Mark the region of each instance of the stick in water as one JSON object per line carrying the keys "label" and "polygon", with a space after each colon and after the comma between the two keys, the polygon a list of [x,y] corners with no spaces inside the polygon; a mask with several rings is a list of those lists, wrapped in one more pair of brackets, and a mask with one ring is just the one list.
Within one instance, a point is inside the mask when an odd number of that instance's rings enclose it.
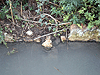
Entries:
{"label": "stick in water", "polygon": [[58,71],[64,75],[61,71],[59,71],[60,70],[54,67],[57,71]]}

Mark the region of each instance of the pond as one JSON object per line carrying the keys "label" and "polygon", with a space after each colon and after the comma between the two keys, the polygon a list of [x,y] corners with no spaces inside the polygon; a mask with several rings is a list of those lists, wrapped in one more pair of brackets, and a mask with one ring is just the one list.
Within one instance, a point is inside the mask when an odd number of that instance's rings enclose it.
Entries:
{"label": "pond", "polygon": [[[3,75],[100,75],[100,43],[92,42],[75,42],[61,43],[57,46],[55,46],[49,51],[45,51],[45,49],[39,44],[33,42],[31,43],[20,42],[18,43],[8,43],[8,50],[4,45],[0,45],[0,74]],[[10,52],[14,50],[14,52]]]}

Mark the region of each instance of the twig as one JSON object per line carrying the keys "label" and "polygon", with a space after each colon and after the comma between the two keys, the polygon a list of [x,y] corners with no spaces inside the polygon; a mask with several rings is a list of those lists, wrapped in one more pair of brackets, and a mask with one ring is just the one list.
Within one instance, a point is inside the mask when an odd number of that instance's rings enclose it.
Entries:
{"label": "twig", "polygon": [[64,75],[60,70],[54,67],[55,69]]}
{"label": "twig", "polygon": [[52,32],[48,34],[43,35],[36,38],[34,38],[34,40],[44,37],[49,35],[54,34],[61,31],[66,30],[64,29],[58,31]]}
{"label": "twig", "polygon": [[[44,13],[42,14],[45,15],[46,15],[52,18],[55,22],[56,23],[58,22],[56,21],[60,22],[58,20],[51,16],[51,15]],[[40,17],[40,15],[36,17],[34,17],[34,19]]]}
{"label": "twig", "polygon": [[22,15],[22,1],[21,3],[21,17]]}
{"label": "twig", "polygon": [[[60,7],[60,6],[54,3],[50,2],[49,3],[54,5],[58,7]],[[47,2],[47,1],[46,0],[46,2]]]}
{"label": "twig", "polygon": [[[37,23],[41,24],[42,22],[29,20],[25,19],[21,19],[21,20],[26,21]],[[58,26],[62,25],[66,25],[71,23],[72,22],[68,22],[66,23],[62,23],[58,24]],[[55,24],[47,23],[49,24],[47,25],[57,25]],[[44,22],[43,24],[45,24]]]}
{"label": "twig", "polygon": [[9,1],[10,7],[12,19],[13,23],[16,23],[14,21],[12,9],[12,4],[10,0]]}
{"label": "twig", "polygon": [[[55,21],[56,25],[56,32],[58,29],[58,24],[56,19],[50,15],[45,13],[42,14],[45,15],[46,15],[50,17]],[[55,34],[56,36],[56,33]]]}
{"label": "twig", "polygon": [[24,19],[20,19],[22,20],[30,22],[41,23],[43,22],[35,21]]}
{"label": "twig", "polygon": [[52,18],[55,22],[57,25],[57,20],[55,18],[48,14],[44,13],[42,14],[45,15],[46,15]]}

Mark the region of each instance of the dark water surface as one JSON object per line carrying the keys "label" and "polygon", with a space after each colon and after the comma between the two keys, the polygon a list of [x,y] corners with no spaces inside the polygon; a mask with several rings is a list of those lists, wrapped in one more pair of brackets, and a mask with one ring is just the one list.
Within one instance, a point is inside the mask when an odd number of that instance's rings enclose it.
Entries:
{"label": "dark water surface", "polygon": [[[20,42],[22,43],[8,43],[8,50],[4,45],[0,45],[0,75],[100,75],[100,43],[90,42],[89,43],[85,42],[70,42],[67,44],[63,44],[61,43],[57,46],[53,48],[52,49],[51,51],[47,52],[46,53],[44,49],[40,44],[32,43],[26,43]],[[19,52],[9,55],[7,55],[7,52],[12,50],[12,48],[16,48],[15,50]]]}

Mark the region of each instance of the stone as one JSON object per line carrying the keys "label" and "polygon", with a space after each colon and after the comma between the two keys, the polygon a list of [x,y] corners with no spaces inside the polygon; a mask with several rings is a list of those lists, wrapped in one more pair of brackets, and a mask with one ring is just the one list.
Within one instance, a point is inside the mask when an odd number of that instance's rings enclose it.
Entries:
{"label": "stone", "polygon": [[[38,43],[42,42],[41,41],[40,37],[39,39],[35,39],[34,41]],[[39,34],[38,37],[40,36]]]}
{"label": "stone", "polygon": [[20,39],[16,41],[21,42],[24,40]]}
{"label": "stone", "polygon": [[32,42],[34,40],[29,37],[27,37],[23,39],[25,42]]}
{"label": "stone", "polygon": [[80,26],[79,28],[76,24],[72,24],[70,27],[70,31],[75,30],[73,31],[77,30],[80,30]]}
{"label": "stone", "polygon": [[49,38],[48,40],[44,40],[46,41],[42,43],[42,47],[43,46],[48,50],[52,48],[53,46],[52,47],[52,42]]}
{"label": "stone", "polygon": [[63,43],[66,39],[66,37],[65,36],[61,36],[61,40]]}
{"label": "stone", "polygon": [[20,39],[21,38],[16,36],[14,37],[15,41]]}
{"label": "stone", "polygon": [[25,33],[30,36],[34,34],[33,33],[31,30],[29,30]]}
{"label": "stone", "polygon": [[41,41],[40,37],[39,39],[34,40],[35,42],[40,43]]}
{"label": "stone", "polygon": [[[83,29],[85,30],[79,28],[78,26],[74,25],[74,27],[72,28],[70,28],[70,33],[68,39],[71,41],[95,41],[100,42],[100,30],[95,28],[95,27],[90,30],[87,28]],[[72,26],[73,26],[73,25],[72,24]]]}
{"label": "stone", "polygon": [[11,34],[5,33],[4,32],[5,41],[8,42],[14,42],[13,37],[14,36],[9,35]]}

